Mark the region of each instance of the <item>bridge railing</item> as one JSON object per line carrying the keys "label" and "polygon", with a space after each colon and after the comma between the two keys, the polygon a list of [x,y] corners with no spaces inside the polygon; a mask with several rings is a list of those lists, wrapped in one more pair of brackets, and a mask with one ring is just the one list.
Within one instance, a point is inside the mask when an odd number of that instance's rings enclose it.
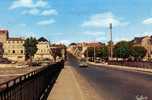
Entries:
{"label": "bridge railing", "polygon": [[46,100],[47,96],[54,84],[56,79],[64,65],[63,62],[58,62],[58,63],[50,65],[47,66],[43,68],[29,73],[25,75],[21,76],[18,77],[1,84],[0,85],[0,100]]}

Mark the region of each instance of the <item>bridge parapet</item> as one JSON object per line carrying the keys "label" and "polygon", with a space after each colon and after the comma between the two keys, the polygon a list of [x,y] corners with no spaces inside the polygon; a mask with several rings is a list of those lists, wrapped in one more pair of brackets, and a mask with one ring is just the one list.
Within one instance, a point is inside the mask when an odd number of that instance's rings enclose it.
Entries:
{"label": "bridge parapet", "polygon": [[17,77],[4,83],[0,84],[0,100],[46,100],[47,96],[56,80],[61,70],[64,66],[64,62],[60,62],[53,64],[49,65],[37,70],[30,72],[25,75]]}

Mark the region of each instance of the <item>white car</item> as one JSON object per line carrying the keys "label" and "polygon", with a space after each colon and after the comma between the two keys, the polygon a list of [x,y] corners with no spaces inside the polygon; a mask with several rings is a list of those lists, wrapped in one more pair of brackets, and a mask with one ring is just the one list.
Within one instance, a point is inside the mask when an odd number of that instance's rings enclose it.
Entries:
{"label": "white car", "polygon": [[88,65],[86,59],[81,59],[80,62],[79,67],[88,67]]}

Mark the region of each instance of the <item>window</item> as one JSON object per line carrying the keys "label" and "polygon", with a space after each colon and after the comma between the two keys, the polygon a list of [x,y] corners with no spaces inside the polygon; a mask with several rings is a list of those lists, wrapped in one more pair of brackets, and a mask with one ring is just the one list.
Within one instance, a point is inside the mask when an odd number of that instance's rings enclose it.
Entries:
{"label": "window", "polygon": [[15,53],[15,50],[13,50],[13,53]]}
{"label": "window", "polygon": [[18,58],[24,58],[22,56],[18,56]]}
{"label": "window", "polygon": [[23,50],[21,50],[21,54],[23,54]]}

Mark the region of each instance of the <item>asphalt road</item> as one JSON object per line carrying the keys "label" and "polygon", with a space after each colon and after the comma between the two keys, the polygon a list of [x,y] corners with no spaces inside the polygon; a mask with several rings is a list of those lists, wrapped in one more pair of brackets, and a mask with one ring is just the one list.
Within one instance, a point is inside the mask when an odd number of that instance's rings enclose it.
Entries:
{"label": "asphalt road", "polygon": [[[138,72],[134,72],[122,70],[113,69],[111,68],[107,68],[103,66],[99,66],[91,65],[90,64],[88,68],[79,68],[79,64],[78,60],[73,57],[72,55],[68,55],[68,61],[71,66],[89,82],[90,86],[96,90],[96,93],[106,100],[152,100],[152,75],[145,74]],[[145,99],[136,99],[140,97],[145,97]]]}

